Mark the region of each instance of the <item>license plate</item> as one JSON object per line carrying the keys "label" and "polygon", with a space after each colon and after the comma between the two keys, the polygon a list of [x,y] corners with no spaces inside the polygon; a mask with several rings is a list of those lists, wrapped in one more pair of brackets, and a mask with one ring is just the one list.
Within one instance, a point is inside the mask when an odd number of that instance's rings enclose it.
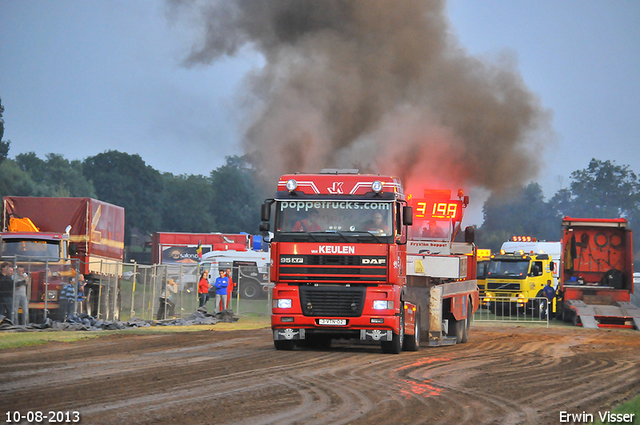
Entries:
{"label": "license plate", "polygon": [[347,324],[347,320],[345,319],[318,319],[318,324],[321,325],[334,325],[343,326]]}

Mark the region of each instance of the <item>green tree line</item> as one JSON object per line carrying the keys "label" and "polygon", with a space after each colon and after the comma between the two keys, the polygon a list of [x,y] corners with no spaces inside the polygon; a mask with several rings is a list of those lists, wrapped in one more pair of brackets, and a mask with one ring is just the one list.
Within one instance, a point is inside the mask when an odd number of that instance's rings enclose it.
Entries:
{"label": "green tree line", "polygon": [[483,209],[484,223],[476,232],[476,243],[481,247],[498,251],[502,243],[515,235],[529,235],[540,240],[559,241],[561,237],[561,221],[564,216],[583,218],[626,218],[631,228],[637,230],[634,234],[634,246],[640,248],[640,183],[636,174],[626,165],[618,165],[613,161],[592,159],[586,168],[572,172],[570,176],[571,181],[569,187],[561,189],[550,199],[546,201],[539,183],[531,183],[526,186],[515,187],[501,194],[492,194],[484,204]]}
{"label": "green tree line", "polygon": [[[146,234],[161,231],[194,232],[240,232],[257,233],[261,202],[274,194],[275,182],[262,182],[257,170],[247,156],[227,156],[225,164],[212,171],[209,176],[162,173],[147,165],[140,156],[111,150],[81,160],[68,160],[59,154],[49,153],[43,160],[32,152],[20,154],[13,159],[7,158],[11,141],[3,141],[4,130],[3,109],[0,99],[0,196],[12,195],[21,196],[92,197],[124,207],[126,212],[125,238],[128,245],[132,227]],[[634,245],[640,248],[640,183],[636,174],[625,165],[618,165],[613,161],[592,159],[586,168],[572,172],[570,186],[562,189],[547,201],[538,182],[512,188],[502,193],[492,194],[483,206],[484,223],[476,231],[476,243],[480,247],[497,251],[502,243],[514,235],[532,235],[540,240],[557,241],[561,235],[561,221],[564,216],[591,218],[611,218],[626,217],[635,230]]]}
{"label": "green tree line", "polygon": [[71,197],[92,197],[124,207],[126,212],[125,229],[125,243],[129,243],[132,228],[138,228],[144,235],[158,231],[193,232],[257,233],[260,219],[260,205],[267,196],[267,189],[260,183],[255,170],[245,157],[235,156],[227,157],[224,165],[212,171],[209,176],[162,173],[147,165],[140,156],[112,150],[82,160],[68,160],[58,154],[47,154],[45,159],[40,159],[33,152],[16,155],[15,159],[6,158],[0,165],[0,195]]}

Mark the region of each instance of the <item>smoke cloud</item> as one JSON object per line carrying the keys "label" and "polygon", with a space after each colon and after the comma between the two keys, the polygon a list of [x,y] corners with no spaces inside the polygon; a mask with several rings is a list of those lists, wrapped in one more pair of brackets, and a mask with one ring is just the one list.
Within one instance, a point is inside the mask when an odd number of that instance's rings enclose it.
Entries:
{"label": "smoke cloud", "polygon": [[535,178],[541,166],[542,150],[549,141],[550,115],[525,85],[510,57],[492,62],[469,56],[452,33],[445,12],[445,2],[434,0],[372,1],[308,0],[248,0],[224,1],[170,0],[171,10],[196,19],[203,30],[203,39],[195,43],[184,63],[188,66],[211,63],[221,58],[240,54],[242,49],[254,49],[264,55],[264,66],[245,78],[252,107],[243,139],[245,151],[258,159],[268,177],[273,179],[285,172],[316,172],[323,168],[359,168],[375,172],[397,175],[410,187],[479,188],[497,190]]}

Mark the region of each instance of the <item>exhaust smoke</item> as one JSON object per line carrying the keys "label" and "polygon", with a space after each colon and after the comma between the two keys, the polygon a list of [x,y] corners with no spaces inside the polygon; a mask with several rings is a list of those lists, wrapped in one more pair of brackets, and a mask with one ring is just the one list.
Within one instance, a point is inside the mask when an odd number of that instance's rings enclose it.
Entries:
{"label": "exhaust smoke", "polygon": [[316,172],[323,168],[351,168],[398,175],[409,188],[440,187],[501,190],[511,185],[523,183],[536,176],[541,166],[542,150],[550,140],[550,113],[542,108],[539,100],[525,85],[510,57],[491,63],[468,55],[453,36],[446,15],[445,2],[433,0],[376,1],[302,0],[247,0],[225,1],[169,0],[171,10],[198,19],[204,30],[203,39],[195,44],[185,61],[185,65],[208,64],[224,57],[237,55],[244,48],[255,49],[264,56],[264,66],[246,77],[246,85],[253,107],[245,129],[243,143],[245,151],[259,161],[267,178],[274,179],[284,172]]}

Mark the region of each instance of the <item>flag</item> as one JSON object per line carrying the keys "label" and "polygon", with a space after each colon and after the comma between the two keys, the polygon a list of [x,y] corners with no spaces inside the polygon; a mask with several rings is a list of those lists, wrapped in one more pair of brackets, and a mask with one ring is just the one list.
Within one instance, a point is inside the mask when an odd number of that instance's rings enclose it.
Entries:
{"label": "flag", "polygon": [[202,259],[202,251],[201,240],[199,240],[199,242],[198,246],[196,250],[197,253],[199,258]]}

